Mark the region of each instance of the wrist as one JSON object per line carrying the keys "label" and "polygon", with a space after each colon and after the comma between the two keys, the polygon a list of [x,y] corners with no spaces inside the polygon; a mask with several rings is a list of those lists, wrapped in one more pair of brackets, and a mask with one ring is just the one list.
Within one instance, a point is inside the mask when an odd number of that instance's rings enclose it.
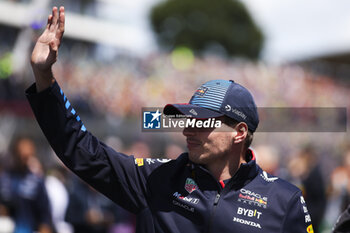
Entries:
{"label": "wrist", "polygon": [[53,75],[52,68],[50,67],[47,69],[40,69],[32,65],[32,69],[34,74],[36,84],[37,92],[43,91],[44,90],[51,86],[55,81],[55,79]]}

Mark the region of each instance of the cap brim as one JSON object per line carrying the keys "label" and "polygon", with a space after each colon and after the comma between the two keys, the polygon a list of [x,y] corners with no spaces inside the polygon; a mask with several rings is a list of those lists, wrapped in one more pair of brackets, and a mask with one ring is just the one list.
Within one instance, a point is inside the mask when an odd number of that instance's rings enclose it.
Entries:
{"label": "cap brim", "polygon": [[163,113],[168,116],[171,117],[190,117],[200,119],[216,118],[217,117],[223,116],[224,114],[195,105],[189,104],[183,104],[179,103],[181,104],[167,104],[164,108]]}

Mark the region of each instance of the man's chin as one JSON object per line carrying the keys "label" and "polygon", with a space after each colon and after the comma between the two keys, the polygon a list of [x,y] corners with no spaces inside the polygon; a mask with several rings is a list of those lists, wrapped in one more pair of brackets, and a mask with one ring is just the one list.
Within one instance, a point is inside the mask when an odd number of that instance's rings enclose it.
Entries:
{"label": "man's chin", "polygon": [[195,152],[190,150],[188,153],[189,155],[189,159],[193,162],[199,164],[203,164],[204,160],[203,162],[204,158],[203,160],[203,154],[201,153]]}

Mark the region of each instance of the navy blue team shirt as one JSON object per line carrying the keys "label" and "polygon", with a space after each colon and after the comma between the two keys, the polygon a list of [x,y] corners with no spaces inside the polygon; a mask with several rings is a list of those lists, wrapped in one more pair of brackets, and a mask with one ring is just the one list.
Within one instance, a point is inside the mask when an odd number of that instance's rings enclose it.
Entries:
{"label": "navy blue team shirt", "polygon": [[202,232],[209,233],[240,233],[244,232],[257,233],[292,233],[313,232],[311,218],[300,190],[293,185],[281,179],[264,172],[256,163],[254,153],[249,149],[247,153],[247,163],[242,164],[234,176],[226,182],[218,182],[205,167],[191,162],[187,153],[181,154],[176,160],[135,158],[115,151],[93,136],[86,128],[56,81],[51,87],[37,94],[35,83],[27,89],[26,94],[39,125],[53,149],[64,164],[82,179],[116,203],[137,216],[136,233],[177,233],[181,232],[192,233]]}

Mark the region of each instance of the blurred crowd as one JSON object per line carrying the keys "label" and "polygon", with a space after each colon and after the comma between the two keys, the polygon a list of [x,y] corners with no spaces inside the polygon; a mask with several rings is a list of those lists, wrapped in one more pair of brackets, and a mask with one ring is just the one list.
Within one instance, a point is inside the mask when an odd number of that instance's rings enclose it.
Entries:
{"label": "blurred crowd", "polygon": [[44,167],[37,157],[37,147],[33,139],[27,136],[20,136],[13,141],[11,148],[6,158],[6,161],[2,160],[0,166],[0,220],[1,232],[30,233],[34,232],[47,233],[51,233],[55,232],[62,233],[104,233],[108,232],[113,233],[129,233],[134,232],[134,215],[122,209],[81,181],[77,177],[70,173],[62,166]]}
{"label": "blurred crowd", "polygon": [[140,107],[152,106],[162,106],[168,102],[187,102],[198,85],[210,79],[232,79],[248,88],[253,94],[259,107],[349,107],[349,88],[338,83],[332,78],[308,72],[297,65],[271,66],[234,60],[227,60],[213,56],[194,59],[185,70],[175,68],[172,54],[159,54],[140,59],[129,57],[117,57],[118,62],[101,62],[93,60],[75,58],[75,54],[70,54],[57,64],[55,73],[61,85],[70,98],[87,100],[97,110],[109,113],[122,117],[139,114]]}

